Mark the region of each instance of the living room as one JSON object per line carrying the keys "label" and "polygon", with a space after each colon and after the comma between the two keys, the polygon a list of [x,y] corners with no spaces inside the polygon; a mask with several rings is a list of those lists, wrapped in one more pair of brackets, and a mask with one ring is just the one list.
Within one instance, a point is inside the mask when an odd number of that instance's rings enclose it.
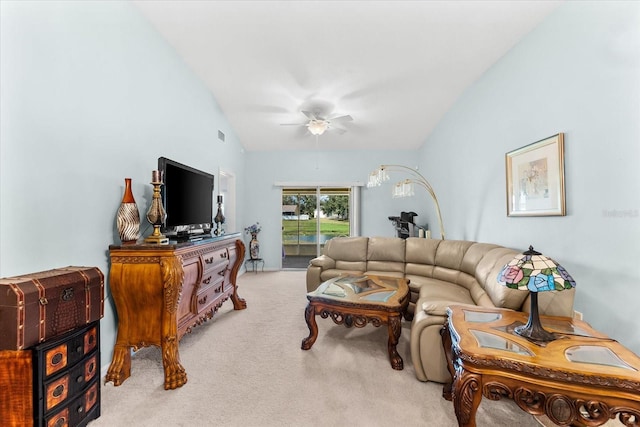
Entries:
{"label": "living room", "polygon": [[[143,213],[151,201],[150,171],[156,169],[158,157],[165,156],[207,171],[229,170],[236,176],[238,230],[259,220],[261,249],[268,270],[279,270],[281,249],[280,189],[274,182],[365,182],[369,173],[380,164],[417,165],[438,193],[448,239],[487,242],[524,250],[530,245],[564,265],[577,282],[575,307],[591,325],[640,354],[639,320],[634,302],[640,299],[640,274],[635,264],[640,255],[640,143],[640,3],[628,1],[564,2],[464,92],[418,150],[396,151],[391,140],[388,149],[354,151],[294,149],[285,152],[246,151],[210,92],[129,2],[2,2],[0,180],[0,278],[69,265],[96,266],[108,273],[108,246],[118,240],[114,218],[123,193],[123,178],[132,177],[135,197]],[[565,134],[566,216],[514,218],[506,216],[505,153],[560,132]],[[392,200],[386,188],[361,190],[361,236],[393,236],[387,216],[413,209],[421,219],[435,225],[435,208],[425,193],[410,199]],[[102,330],[102,368],[109,366],[116,329],[115,313],[107,289]],[[225,132],[225,143],[219,143],[217,130]]]}

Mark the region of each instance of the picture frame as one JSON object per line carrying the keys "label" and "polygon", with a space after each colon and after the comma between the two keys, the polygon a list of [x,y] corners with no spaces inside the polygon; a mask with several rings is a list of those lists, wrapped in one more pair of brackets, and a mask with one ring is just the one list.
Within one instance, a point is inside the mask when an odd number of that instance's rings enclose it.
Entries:
{"label": "picture frame", "polygon": [[507,205],[507,216],[511,217],[526,216],[565,216],[564,141],[564,133],[559,133],[507,153],[505,157],[506,163]]}

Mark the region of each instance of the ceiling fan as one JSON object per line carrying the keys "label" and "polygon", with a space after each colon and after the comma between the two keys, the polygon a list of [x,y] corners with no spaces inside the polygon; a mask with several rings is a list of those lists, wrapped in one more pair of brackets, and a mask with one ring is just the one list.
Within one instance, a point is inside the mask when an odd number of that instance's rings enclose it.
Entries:
{"label": "ceiling fan", "polygon": [[310,120],[305,123],[283,123],[283,125],[306,126],[308,130],[311,134],[316,136],[321,135],[326,131],[334,131],[340,134],[346,133],[346,130],[335,126],[337,123],[352,121],[353,119],[350,115],[346,115],[329,118],[325,118],[316,113],[305,111],[300,111]]}

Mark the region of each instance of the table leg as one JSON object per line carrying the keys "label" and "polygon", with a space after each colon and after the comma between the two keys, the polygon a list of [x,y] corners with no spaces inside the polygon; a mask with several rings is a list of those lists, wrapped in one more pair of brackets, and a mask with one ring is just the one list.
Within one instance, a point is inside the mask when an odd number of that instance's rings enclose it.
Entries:
{"label": "table leg", "polygon": [[459,427],[476,427],[476,422],[475,420],[476,412],[482,398],[481,385],[481,380],[480,376],[468,373],[464,369],[458,368],[453,382],[452,391],[452,398],[456,415],[458,421]]}
{"label": "table leg", "polygon": [[317,338],[318,334],[318,329],[317,324],[315,318],[315,308],[312,303],[309,303],[305,310],[305,319],[311,334],[307,338],[303,339],[301,348],[304,350],[309,350],[315,342]]}
{"label": "table leg", "polygon": [[388,322],[388,332],[389,336],[388,345],[388,351],[391,364],[392,368],[396,370],[403,370],[403,359],[399,354],[397,350],[397,344],[399,340],[401,333],[401,315],[389,317]]}

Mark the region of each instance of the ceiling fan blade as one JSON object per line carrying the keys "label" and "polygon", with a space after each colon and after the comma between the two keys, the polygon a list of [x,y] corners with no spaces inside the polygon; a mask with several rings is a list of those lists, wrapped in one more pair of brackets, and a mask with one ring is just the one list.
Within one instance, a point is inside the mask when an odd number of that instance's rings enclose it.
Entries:
{"label": "ceiling fan blade", "polygon": [[352,116],[348,115],[345,115],[341,116],[329,119],[329,121],[333,123],[340,122],[353,121],[353,120]]}
{"label": "ceiling fan blade", "polygon": [[306,111],[300,111],[310,120],[320,120],[320,118],[314,113]]}
{"label": "ceiling fan blade", "polygon": [[335,127],[331,127],[326,131],[330,131],[338,134],[341,135],[347,132],[347,130],[340,128]]}

